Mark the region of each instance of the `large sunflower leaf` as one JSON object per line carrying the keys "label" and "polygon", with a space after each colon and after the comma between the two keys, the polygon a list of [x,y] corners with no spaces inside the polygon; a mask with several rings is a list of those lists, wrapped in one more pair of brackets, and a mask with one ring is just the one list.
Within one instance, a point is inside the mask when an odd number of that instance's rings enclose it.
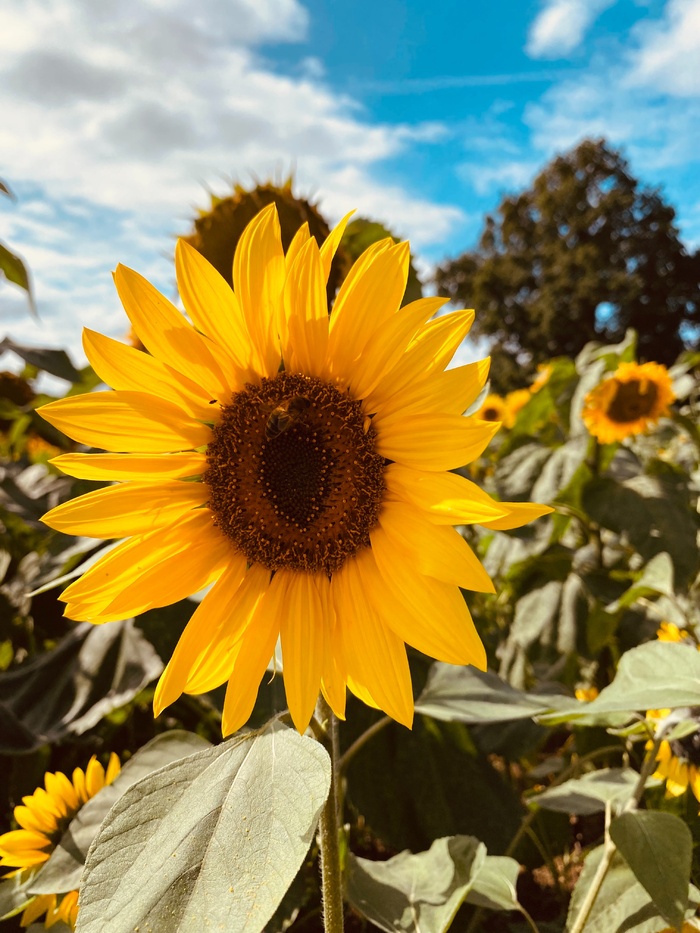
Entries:
{"label": "large sunflower leaf", "polygon": [[566,699],[555,696],[540,696],[517,690],[493,673],[480,671],[470,666],[457,666],[436,662],[431,666],[427,682],[415,705],[416,713],[447,721],[456,721],[470,724],[504,722],[530,718],[539,713],[559,708]]}
{"label": "large sunflower leaf", "polygon": [[428,930],[432,933],[442,933],[448,929],[457,911],[467,896],[486,858],[486,847],[473,836],[455,836],[436,840],[428,851],[415,854],[405,851],[385,862],[376,862],[350,856],[347,881],[347,897],[354,908],[369,921],[388,933],[417,933]]}
{"label": "large sunflower leaf", "polygon": [[34,366],[43,371],[72,383],[80,381],[81,375],[74,365],[65,351],[60,349],[31,347],[19,344],[6,336],[0,343],[0,352],[11,351],[18,355],[27,363]]}
{"label": "large sunflower leaf", "polygon": [[77,626],[55,648],[17,669],[0,674],[0,753],[28,753],[48,743],[54,743],[71,734],[79,735],[95,725],[112,710],[126,704],[146,685],[158,677],[164,666],[152,647],[130,621],[100,626],[85,623]]}
{"label": "large sunflower leaf", "polygon": [[31,879],[28,874],[22,872],[0,879],[0,921],[16,915],[22,911],[33,898],[33,895],[28,892]]}
{"label": "large sunflower leaf", "polygon": [[[614,931],[629,933],[658,933],[667,923],[643,886],[619,853],[615,853],[585,927],[586,933],[610,933]],[[567,930],[572,925],[589,890],[604,851],[604,846],[599,846],[587,856],[582,872],[573,891],[568,911]],[[690,906],[686,913],[686,919],[694,915],[700,897],[700,893],[691,885],[689,889]]]}
{"label": "large sunflower leaf", "polygon": [[174,933],[204,929],[224,929],[229,933],[259,933],[273,914],[307,854],[330,783],[330,761],[321,744],[275,722],[258,732],[251,732],[168,765],[129,788],[109,813],[88,853],[81,894],[77,933],[133,933],[134,928],[163,930]]}
{"label": "large sunflower leaf", "polygon": [[651,897],[658,911],[670,925],[679,928],[688,907],[688,889],[690,877],[693,843],[691,831],[680,818],[670,813],[655,811],[636,811],[622,814],[610,824],[610,836],[636,877]]}
{"label": "large sunflower leaf", "polygon": [[210,743],[195,734],[179,730],[158,735],[138,751],[125,764],[114,782],[104,788],[86,803],[71,822],[48,860],[39,870],[28,886],[32,893],[63,893],[78,888],[89,848],[109,810],[128,788],[149,774],[173,762],[209,747]]}
{"label": "large sunflower leaf", "polygon": [[[630,768],[597,769],[578,778],[571,779],[549,789],[529,799],[529,803],[542,808],[571,814],[586,815],[605,811],[607,803],[611,805],[613,812],[618,811],[630,798],[639,779],[638,773]],[[651,784],[659,784],[657,780],[651,780]]]}
{"label": "large sunflower leaf", "polygon": [[683,644],[656,641],[644,644],[627,651],[622,655],[614,681],[593,700],[561,712],[545,713],[537,718],[541,723],[546,724],[568,721],[583,724],[619,724],[620,713],[630,717],[634,713],[654,709],[700,706],[700,653]]}

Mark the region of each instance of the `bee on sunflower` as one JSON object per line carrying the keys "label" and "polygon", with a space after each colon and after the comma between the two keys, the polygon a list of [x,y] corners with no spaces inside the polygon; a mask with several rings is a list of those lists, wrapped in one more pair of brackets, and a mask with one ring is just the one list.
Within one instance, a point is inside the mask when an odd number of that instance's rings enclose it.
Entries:
{"label": "bee on sunflower", "polygon": [[[20,873],[26,878],[48,860],[68,825],[87,801],[113,782],[120,771],[119,757],[112,752],[106,770],[93,755],[85,770],[76,767],[71,778],[60,772],[45,774],[44,787],[38,787],[32,794],[22,798],[22,804],[15,807],[14,818],[20,828],[0,835],[0,866],[14,868],[6,877]],[[41,894],[34,896],[25,908],[20,919],[21,926],[27,927],[43,916],[45,927],[49,928],[60,921],[75,929],[78,911],[78,890],[58,894]]]}
{"label": "bee on sunflower", "polygon": [[668,370],[661,364],[651,362],[642,364],[632,363],[621,363],[613,374],[601,382],[585,397],[582,418],[589,432],[601,443],[612,443],[645,432],[669,412],[669,406],[676,398]]}
{"label": "bee on sunflower", "polygon": [[189,321],[139,274],[119,266],[114,279],[126,312],[148,354],[86,329],[84,349],[97,374],[114,389],[59,400],[41,408],[43,417],[79,442],[108,452],[64,454],[51,462],[76,477],[119,481],[52,509],[43,519],[51,527],[70,534],[126,539],[63,591],[67,617],[101,624],[171,603],[211,586],[192,616],[158,684],[154,702],[156,715],[184,693],[203,693],[229,681],[223,709],[223,734],[237,731],[251,715],[260,681],[280,638],[286,696],[293,722],[301,732],[307,728],[320,690],[335,714],[344,719],[346,689],[410,728],[414,702],[405,643],[447,663],[485,666],[485,652],[460,588],[491,592],[494,586],[473,551],[452,525],[478,523],[497,530],[518,527],[552,510],[546,506],[495,501],[472,482],[450,471],[480,456],[499,426],[463,413],[478,396],[487,378],[488,360],[445,369],[472,324],[473,311],[459,311],[430,320],[445,300],[426,297],[402,307],[410,259],[408,243],[376,242],[356,262],[341,286],[329,315],[325,286],[347,216],[320,246],[304,224],[284,254],[276,208],[270,204],[251,221],[238,242],[233,262],[233,289],[197,251],[181,240],[175,253],[178,287]]}

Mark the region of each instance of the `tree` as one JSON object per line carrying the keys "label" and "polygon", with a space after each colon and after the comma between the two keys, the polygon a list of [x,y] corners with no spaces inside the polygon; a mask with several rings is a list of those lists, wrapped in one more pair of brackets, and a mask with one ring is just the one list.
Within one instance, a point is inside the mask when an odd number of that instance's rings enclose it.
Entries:
{"label": "tree", "polygon": [[478,309],[473,334],[494,339],[493,382],[501,392],[515,387],[539,362],[557,355],[573,356],[590,340],[618,342],[630,326],[639,333],[638,357],[670,364],[684,347],[700,345],[700,252],[690,255],[680,241],[673,208],[664,202],[658,190],[644,187],[630,174],[626,160],[603,140],[586,140],[569,152],[552,160],[536,178],[531,189],[503,199],[495,214],[487,216],[478,247],[441,266],[436,272],[437,291],[458,303]]}

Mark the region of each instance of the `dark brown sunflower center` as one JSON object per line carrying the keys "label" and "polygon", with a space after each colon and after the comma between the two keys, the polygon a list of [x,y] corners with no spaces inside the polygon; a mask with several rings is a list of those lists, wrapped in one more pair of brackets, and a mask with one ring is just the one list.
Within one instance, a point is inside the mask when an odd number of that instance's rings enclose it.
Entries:
{"label": "dark brown sunflower center", "polygon": [[616,422],[625,423],[634,421],[641,417],[647,416],[653,411],[658,395],[658,388],[653,382],[646,380],[633,380],[618,384],[613,398],[607,412],[609,418]]}
{"label": "dark brown sunflower center", "polygon": [[488,421],[496,421],[500,420],[501,416],[501,412],[493,406],[488,408],[484,409],[481,416],[483,420]]}
{"label": "dark brown sunflower center", "polygon": [[674,756],[679,759],[688,762],[696,767],[700,767],[700,706],[675,711],[679,718],[696,720],[698,724],[698,730],[680,739],[674,739],[670,741],[669,745]]}
{"label": "dark brown sunflower center", "polygon": [[370,544],[369,533],[375,527],[384,493],[384,459],[375,449],[375,431],[364,414],[360,403],[331,385],[313,377],[284,372],[235,394],[230,404],[224,407],[207,452],[208,468],[203,478],[210,488],[210,504],[218,526],[251,561],[273,570],[336,572],[350,555]]}

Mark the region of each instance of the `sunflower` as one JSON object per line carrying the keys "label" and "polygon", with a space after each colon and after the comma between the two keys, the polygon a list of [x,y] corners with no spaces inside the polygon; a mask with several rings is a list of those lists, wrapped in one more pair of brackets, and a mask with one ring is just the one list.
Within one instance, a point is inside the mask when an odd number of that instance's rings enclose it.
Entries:
{"label": "sunflower", "polygon": [[[666,782],[666,795],[675,797],[680,796],[690,787],[696,799],[700,802],[700,706],[690,708],[679,708],[673,711],[674,717],[678,722],[685,720],[696,720],[698,727],[696,731],[679,739],[662,740],[657,753],[657,769],[653,776]],[[654,720],[664,719],[671,713],[671,709],[649,710],[646,716]],[[648,742],[647,749],[653,744]]]}
{"label": "sunflower", "polygon": [[[69,823],[88,800],[113,781],[120,771],[120,763],[116,754],[112,753],[106,771],[93,755],[85,770],[76,768],[71,779],[61,772],[45,773],[44,786],[36,789],[33,794],[23,797],[23,804],[14,808],[14,817],[20,829],[0,835],[0,866],[11,867],[27,876],[49,859]],[[24,910],[20,922],[25,928],[44,915],[47,929],[60,920],[75,929],[78,907],[78,890],[61,894],[43,894],[35,896]]]}
{"label": "sunflower", "polygon": [[77,535],[126,538],[62,593],[68,617],[97,623],[126,618],[211,587],[192,616],[158,684],[154,701],[156,715],[183,693],[204,693],[228,681],[223,711],[224,735],[241,728],[252,711],[260,682],[280,637],[287,699],[294,725],[301,731],[308,726],[320,688],[336,715],[344,717],[346,689],[410,727],[414,703],[404,642],[446,663],[485,666],[485,653],[459,587],[492,593],[491,580],[454,524],[480,523],[498,529],[517,527],[551,510],[544,506],[494,501],[472,482],[449,471],[479,456],[499,427],[462,414],[485,385],[488,360],[444,370],[472,323],[473,311],[459,311],[430,320],[444,299],[425,298],[401,307],[410,259],[409,244],[385,240],[371,246],[355,263],[339,291],[329,318],[325,284],[347,217],[320,247],[303,225],[284,256],[276,208],[272,204],[253,219],[240,238],[233,260],[234,291],[200,254],[181,240],[175,253],[179,292],[192,324],[139,274],[119,266],[114,277],[124,308],[149,355],[86,329],[85,352],[99,376],[116,390],[66,398],[43,407],[42,416],[74,438],[108,453],[62,455],[52,462],[75,477],[122,481],[54,508],[43,519],[52,528]]}
{"label": "sunflower", "polygon": [[537,366],[537,375],[536,377],[530,386],[529,391],[532,394],[536,394],[549,380],[553,371],[553,366],[549,363],[542,363]]}
{"label": "sunflower", "polygon": [[475,417],[479,418],[486,422],[497,423],[499,428],[502,424],[505,428],[510,428],[514,422],[514,416],[506,399],[496,394],[489,394],[485,398],[481,407],[476,413]]}
{"label": "sunflower", "polygon": [[528,389],[518,389],[507,394],[505,401],[513,419],[513,421],[519,412],[529,401],[531,397],[531,391]]}
{"label": "sunflower", "polygon": [[643,432],[658,421],[660,417],[668,413],[668,407],[675,397],[669,373],[663,365],[655,363],[621,363],[616,371],[592,390],[585,398],[582,418],[590,433],[602,443],[612,443]]}
{"label": "sunflower", "polygon": [[691,645],[696,645],[695,641],[686,629],[681,629],[675,624],[670,622],[662,621],[656,633],[658,640],[667,642],[684,643]]}

